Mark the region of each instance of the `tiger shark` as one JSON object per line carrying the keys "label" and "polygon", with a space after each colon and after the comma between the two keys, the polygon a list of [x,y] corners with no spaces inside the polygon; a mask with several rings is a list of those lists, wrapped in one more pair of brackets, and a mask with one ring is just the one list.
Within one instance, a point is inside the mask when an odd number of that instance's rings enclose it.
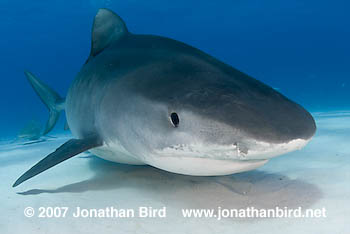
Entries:
{"label": "tiger shark", "polygon": [[304,147],[312,138],[316,130],[315,122],[312,116],[302,107],[272,88],[209,55],[202,51],[179,41],[159,36],[134,34],[129,32],[123,20],[115,13],[107,9],[100,9],[94,19],[92,31],[92,39],[90,55],[71,85],[65,99],[29,72],[24,73],[34,89],[51,113],[44,134],[50,132],[56,123],[61,111],[65,111],[68,125],[74,138],[65,143],[27,171],[14,183],[13,187],[82,152],[88,151],[104,159],[119,163],[139,165],[146,164],[171,172],[188,175],[201,176],[226,175],[255,169],[265,164],[269,159]]}

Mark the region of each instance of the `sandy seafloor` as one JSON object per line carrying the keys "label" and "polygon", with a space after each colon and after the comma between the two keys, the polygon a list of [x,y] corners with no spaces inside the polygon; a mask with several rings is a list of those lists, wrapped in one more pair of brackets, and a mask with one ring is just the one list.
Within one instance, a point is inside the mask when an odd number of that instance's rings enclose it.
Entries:
{"label": "sandy seafloor", "polygon": [[[11,187],[15,180],[35,163],[55,149],[71,136],[66,135],[40,143],[28,145],[2,142],[0,149],[0,195],[1,201],[0,234],[13,233],[147,233],[280,233],[286,234],[291,233],[339,233],[346,234],[350,232],[350,112],[329,112],[327,113],[313,113],[318,126],[318,131],[312,142],[303,149],[271,160],[265,166],[253,171],[221,177],[195,177],[179,175],[166,172],[147,166],[130,166],[111,163],[85,153],[69,160],[24,183],[15,189]],[[211,208],[215,209],[219,206],[223,208],[244,208],[252,206],[256,208],[273,208],[277,207],[326,209],[327,218],[227,218],[219,221],[214,218],[182,218],[181,208]],[[23,211],[28,206],[33,207],[37,213],[40,207],[69,207],[71,213],[78,206],[84,208],[102,208],[109,207],[137,209],[141,206],[150,206],[156,208],[167,207],[167,218],[74,218],[69,214],[64,218],[51,218],[25,217]]]}

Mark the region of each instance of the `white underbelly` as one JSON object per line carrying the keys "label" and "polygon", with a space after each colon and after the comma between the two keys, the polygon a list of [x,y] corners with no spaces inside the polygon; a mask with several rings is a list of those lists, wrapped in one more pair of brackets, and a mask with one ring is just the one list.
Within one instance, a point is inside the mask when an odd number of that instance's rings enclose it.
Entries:
{"label": "white underbelly", "polygon": [[269,160],[245,160],[247,161],[239,160],[220,160],[207,158],[191,157],[155,157],[148,161],[148,165],[149,164],[153,166],[170,172],[187,175],[200,176],[214,176],[227,175],[247,171],[255,169],[264,165]]}
{"label": "white underbelly", "polygon": [[255,142],[254,150],[251,149],[246,152],[242,152],[237,145],[224,146],[190,145],[167,148],[158,151],[150,152],[140,157],[129,152],[123,146],[117,142],[110,143],[106,143],[102,146],[91,150],[92,153],[106,160],[126,164],[139,165],[143,165],[147,164],[167,171],[181,174],[199,176],[215,176],[232,174],[255,169],[265,164],[271,158],[303,147],[308,141],[298,139],[284,144],[271,144],[259,142]]}
{"label": "white underbelly", "polygon": [[109,161],[125,164],[136,165],[145,165],[145,163],[141,161],[127,152],[122,148],[114,145],[113,147],[105,145],[100,147],[96,148],[90,150],[91,153],[99,157]]}
{"label": "white underbelly", "polygon": [[89,150],[90,152],[99,157],[109,161],[126,164],[137,165],[143,165],[147,164],[169,172],[187,175],[201,176],[205,176],[226,175],[255,169],[265,164],[269,160],[248,160],[244,161],[240,160],[228,160],[193,157],[179,157],[179,155],[167,157],[162,156],[150,157],[144,162],[127,152],[122,148],[115,146],[117,145],[110,146],[104,145],[104,146]]}
{"label": "white underbelly", "polygon": [[126,154],[120,151],[112,150],[110,148],[102,146],[103,147],[96,148],[89,151],[99,157],[109,161],[126,164],[135,165],[143,165],[147,164],[158,168],[167,171],[175,173],[187,175],[202,176],[206,176],[225,175],[247,171],[255,169],[265,164],[269,160],[251,160],[247,161],[233,160],[220,160],[204,158],[186,157],[153,157],[148,159],[147,162],[143,162],[128,154]]}

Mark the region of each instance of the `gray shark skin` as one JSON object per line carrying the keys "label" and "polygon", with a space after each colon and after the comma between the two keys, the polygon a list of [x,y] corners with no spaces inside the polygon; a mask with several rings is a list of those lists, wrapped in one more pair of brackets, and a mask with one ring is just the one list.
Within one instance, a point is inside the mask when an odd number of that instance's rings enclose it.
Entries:
{"label": "gray shark skin", "polygon": [[[58,103],[50,105],[56,110],[65,108],[68,125],[75,139],[71,140],[30,169],[16,181],[15,186],[57,164],[84,151],[89,150],[97,156],[112,161],[130,164],[147,164],[176,173],[201,176],[230,174],[254,169],[264,164],[271,158],[303,147],[309,142],[316,130],[314,119],[304,108],[290,100],[272,88],[197,49],[178,41],[163,37],[151,35],[138,35],[129,32],[124,22],[119,16],[107,9],[100,9],[95,18],[92,33],[92,46],[90,56],[75,79],[70,88],[64,103],[62,98],[53,98]],[[56,93],[47,87],[53,96],[57,97]],[[48,125],[47,129],[52,129],[54,123]]]}

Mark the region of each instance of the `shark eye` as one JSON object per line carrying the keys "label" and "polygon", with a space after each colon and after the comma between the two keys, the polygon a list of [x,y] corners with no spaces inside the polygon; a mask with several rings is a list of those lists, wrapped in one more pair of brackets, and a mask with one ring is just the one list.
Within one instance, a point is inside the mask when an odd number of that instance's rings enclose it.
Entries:
{"label": "shark eye", "polygon": [[177,113],[173,112],[172,114],[171,112],[170,118],[172,123],[174,127],[178,127],[179,123],[179,115],[178,117]]}

